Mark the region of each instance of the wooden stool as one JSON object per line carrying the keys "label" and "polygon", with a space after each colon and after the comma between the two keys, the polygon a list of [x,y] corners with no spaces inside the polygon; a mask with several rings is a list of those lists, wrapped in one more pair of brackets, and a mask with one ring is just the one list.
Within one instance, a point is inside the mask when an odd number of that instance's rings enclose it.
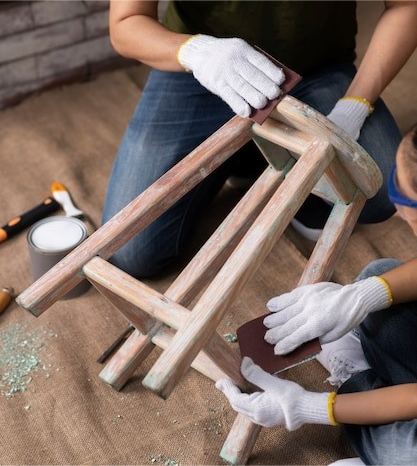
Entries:
{"label": "wooden stool", "polygon": [[[228,376],[243,389],[248,386],[240,373],[240,358],[217,333],[216,329],[233,301],[268,254],[307,197],[312,192],[331,202],[333,209],[300,279],[299,285],[330,279],[336,263],[348,240],[366,200],[375,195],[381,184],[381,174],[375,163],[362,148],[325,117],[292,97],[286,96],[262,125],[237,116],[233,118],[103,226],[17,298],[19,304],[37,317],[86,277],[126,318],[136,329],[101,372],[101,378],[119,390],[156,345],[164,350],[144,379],[142,385],[166,399],[190,365],[213,380]],[[107,259],[212,172],[253,137],[269,163],[268,167],[165,293],[158,292],[110,264]],[[220,453],[223,458],[232,464],[245,464],[261,428],[239,414]]]}

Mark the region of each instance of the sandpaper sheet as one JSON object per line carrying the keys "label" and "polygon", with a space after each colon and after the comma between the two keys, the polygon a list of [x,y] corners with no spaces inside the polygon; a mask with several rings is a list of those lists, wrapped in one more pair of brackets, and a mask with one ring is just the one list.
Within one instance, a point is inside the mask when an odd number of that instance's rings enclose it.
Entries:
{"label": "sandpaper sheet", "polygon": [[286,78],[284,82],[280,87],[282,92],[276,99],[270,100],[264,108],[260,109],[253,109],[250,118],[258,124],[262,124],[270,114],[276,106],[302,79],[302,78],[299,74],[287,67],[258,47],[254,47],[259,51],[269,58],[273,63],[282,69],[284,73]]}
{"label": "sandpaper sheet", "polygon": [[280,356],[274,355],[274,345],[270,344],[264,340],[264,335],[268,329],[264,326],[263,321],[266,315],[263,315],[244,324],[237,329],[237,336],[242,358],[246,356],[250,357],[254,362],[267,372],[272,374],[277,373],[311,359],[322,350],[318,339],[313,340],[305,343],[287,355]]}

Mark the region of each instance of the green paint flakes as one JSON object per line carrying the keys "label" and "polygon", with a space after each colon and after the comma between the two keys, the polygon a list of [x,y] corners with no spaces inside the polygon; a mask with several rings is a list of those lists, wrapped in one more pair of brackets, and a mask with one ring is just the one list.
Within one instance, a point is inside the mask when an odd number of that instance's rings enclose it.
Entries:
{"label": "green paint flakes", "polygon": [[213,419],[202,429],[207,432],[207,431],[212,433],[216,435],[219,435],[223,433],[222,430],[222,425],[221,421],[217,419]]}
{"label": "green paint flakes", "polygon": [[153,455],[149,458],[151,462],[157,464],[161,464],[165,466],[179,466],[179,463],[175,460],[171,458],[166,457],[161,454],[157,454],[159,455]]}
{"label": "green paint flakes", "polygon": [[223,335],[225,336],[224,337],[228,342],[233,343],[237,342],[238,340],[236,334],[231,333],[227,333]]}
{"label": "green paint flakes", "polygon": [[11,399],[16,393],[26,391],[28,385],[33,379],[31,374],[35,371],[43,370],[48,378],[49,376],[49,369],[41,361],[40,354],[48,338],[57,336],[44,329],[38,330],[28,330],[24,325],[18,324],[12,324],[0,330],[0,394]]}

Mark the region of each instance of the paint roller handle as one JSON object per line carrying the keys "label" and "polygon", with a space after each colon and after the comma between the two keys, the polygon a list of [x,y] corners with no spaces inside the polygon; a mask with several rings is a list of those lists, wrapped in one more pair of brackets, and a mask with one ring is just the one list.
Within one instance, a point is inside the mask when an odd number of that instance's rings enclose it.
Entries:
{"label": "paint roller handle", "polygon": [[20,232],[37,221],[55,212],[60,209],[60,205],[53,197],[47,197],[43,202],[30,210],[8,221],[0,230],[0,243],[5,241],[16,234]]}

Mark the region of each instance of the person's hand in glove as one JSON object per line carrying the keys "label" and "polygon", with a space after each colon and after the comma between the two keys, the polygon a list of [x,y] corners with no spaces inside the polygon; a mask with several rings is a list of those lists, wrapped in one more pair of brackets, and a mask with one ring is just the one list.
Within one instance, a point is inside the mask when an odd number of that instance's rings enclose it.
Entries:
{"label": "person's hand in glove", "polygon": [[335,393],[316,393],[307,391],[295,382],[281,379],[264,371],[249,358],[245,357],[242,362],[241,373],[247,380],[264,391],[255,392],[250,394],[242,393],[236,385],[229,379],[222,379],[216,382],[216,386],[228,399],[234,410],[248,417],[251,421],[264,427],[283,426],[289,430],[294,430],[306,423],[336,425],[333,413],[332,403]]}
{"label": "person's hand in glove", "polygon": [[347,133],[355,140],[359,139],[360,131],[366,119],[373,111],[373,107],[366,99],[355,97],[345,97],[338,100],[338,101],[332,110],[327,116],[327,118],[337,125]]}
{"label": "person's hand in glove", "polygon": [[281,94],[280,85],[286,80],[283,71],[262,54],[249,45],[243,39],[233,38],[221,39],[206,35],[196,35],[187,40],[180,48],[177,55],[179,63],[186,69],[192,71],[195,78],[206,88],[221,98],[231,107],[234,112],[242,117],[248,117],[252,111],[251,107],[257,110],[265,107],[269,100],[277,98]]}
{"label": "person's hand in glove", "polygon": [[322,344],[331,342],[339,338],[361,323],[369,313],[387,308],[392,304],[392,296],[387,282],[380,277],[375,276],[344,286],[336,283],[324,282],[301,286],[288,293],[272,298],[267,304],[267,308],[273,313],[264,318],[263,324],[269,329],[265,335],[265,340],[269,343],[275,345],[274,350],[275,354],[280,355],[287,354],[305,342],[318,337]]}

